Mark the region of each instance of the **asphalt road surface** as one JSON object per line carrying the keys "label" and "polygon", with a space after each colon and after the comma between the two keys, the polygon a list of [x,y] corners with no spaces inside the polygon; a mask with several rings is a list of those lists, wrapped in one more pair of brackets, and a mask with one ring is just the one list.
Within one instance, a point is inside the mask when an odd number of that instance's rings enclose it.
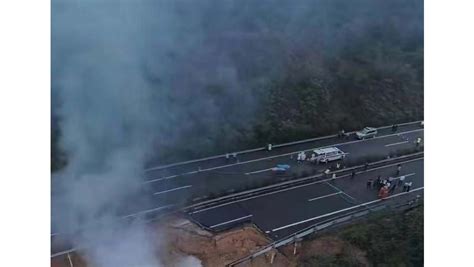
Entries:
{"label": "asphalt road surface", "polygon": [[[375,138],[363,140],[358,140],[353,137],[343,139],[335,137],[323,138],[317,140],[287,145],[275,148],[270,151],[257,151],[238,154],[238,161],[232,160],[227,161],[224,156],[208,160],[203,160],[147,171],[146,175],[148,179],[143,185],[143,195],[148,198],[142,203],[130,203],[122,209],[120,217],[146,213],[153,216],[174,207],[182,205],[190,200],[198,201],[202,199],[212,198],[216,194],[228,194],[241,191],[245,188],[254,187],[265,184],[276,183],[285,179],[312,175],[321,173],[331,165],[323,164],[317,165],[307,162],[299,164],[296,160],[296,154],[302,151],[311,151],[316,148],[331,146],[337,147],[347,154],[345,162],[354,161],[368,156],[383,157],[401,150],[415,147],[415,140],[419,137],[423,138],[423,131],[418,122],[400,125],[398,131],[394,133],[390,127],[381,129]],[[271,171],[277,164],[290,164],[290,168],[285,174],[277,174]],[[52,213],[54,218],[56,208],[53,202]]]}
{"label": "asphalt road surface", "polygon": [[[233,159],[227,160],[224,155],[202,160],[197,160],[186,163],[178,163],[171,166],[149,168],[146,172],[147,181],[143,185],[143,194],[149,198],[142,203],[132,203],[124,207],[120,215],[123,219],[140,214],[146,214],[152,217],[174,207],[178,207],[191,199],[196,201],[211,197],[215,194],[230,193],[238,191],[245,187],[268,183],[276,183],[284,179],[311,175],[320,173],[329,166],[325,164],[315,165],[308,162],[299,164],[295,159],[298,152],[303,151],[310,151],[314,149],[329,146],[335,146],[347,153],[346,161],[352,161],[369,156],[386,156],[397,151],[415,147],[414,141],[419,137],[423,138],[423,130],[417,121],[399,126],[398,131],[393,133],[390,127],[380,129],[376,138],[364,140],[357,140],[353,137],[343,139],[335,137],[326,137],[274,147],[271,151],[256,149],[250,152],[241,152],[237,155],[238,161]],[[249,213],[245,207],[227,207],[226,212],[218,212],[215,218],[228,214],[229,220],[236,220],[230,223],[220,224],[226,222],[226,216],[221,220],[217,220],[215,224],[209,223],[208,227],[214,226],[215,229],[224,228],[233,223],[238,223],[242,220],[260,221],[258,214]],[[334,193],[335,189],[327,184],[313,185],[326,197],[310,201],[326,207],[326,202],[332,203],[333,206],[342,207],[348,203],[348,197],[341,193],[328,196],[325,195]],[[290,170],[283,175],[275,174],[270,169],[278,164],[287,164],[291,166]],[[52,217],[55,217],[56,208],[52,202]],[[56,233],[54,223],[62,223],[52,220],[52,232]],[[299,206],[295,206],[294,210],[300,210]],[[323,213],[325,208],[320,208]],[[206,216],[207,219],[214,216]],[[303,208],[302,213],[306,212]]]}
{"label": "asphalt road surface", "polygon": [[[384,178],[392,177],[397,178],[404,175],[406,181],[412,181],[411,193],[422,195],[423,190],[423,159],[416,159],[402,164],[402,170],[400,175],[396,175],[396,164],[361,172],[352,180],[349,175],[338,177],[333,181],[329,180],[323,180],[300,186],[266,194],[235,202],[191,212],[189,216],[203,226],[212,230],[224,230],[246,222],[251,222],[274,239],[282,238],[314,224],[347,213],[370,206],[373,201],[378,199],[378,189],[367,189],[366,184],[369,178],[376,179],[379,174]],[[396,197],[405,195],[402,186],[398,186],[392,194]]]}
{"label": "asphalt road surface", "polygon": [[[243,162],[251,160],[300,151],[307,150],[312,148],[326,146],[341,143],[341,139],[335,136],[325,136],[327,137],[322,137],[298,141],[285,144],[274,144],[272,151],[268,151],[262,148],[251,149],[246,151],[235,152],[240,162]],[[235,163],[236,161],[232,159],[232,152],[229,152],[231,159],[227,160],[225,155],[215,156],[203,159],[200,159],[161,166],[148,166],[145,170],[150,180],[166,177],[172,177],[176,175],[181,175],[196,171],[200,168],[203,170],[211,168],[219,167]],[[398,127],[397,133],[420,129],[420,125],[419,122],[412,122],[403,124]],[[377,136],[381,136],[393,134],[392,130],[390,126],[379,127]],[[346,141],[355,140],[355,136],[346,137]]]}
{"label": "asphalt road surface", "polygon": [[[217,193],[231,193],[260,184],[275,183],[285,179],[312,175],[322,172],[329,167],[326,163],[317,165],[308,162],[300,163],[296,162],[296,154],[301,151],[308,151],[325,146],[336,146],[347,154],[345,162],[355,161],[368,157],[384,157],[398,151],[415,147],[415,140],[419,137],[423,138],[423,130],[417,124],[400,127],[396,133],[392,133],[391,129],[382,132],[376,138],[364,140],[346,140],[330,138],[330,140],[325,139],[293,146],[283,147],[279,150],[265,151],[250,153],[244,158],[240,158],[239,162],[230,163],[222,162],[226,165],[218,165],[218,160],[202,167],[200,171],[196,171],[183,175],[172,175],[164,170],[148,172],[149,181],[144,184],[144,192],[152,196],[153,204],[145,209],[151,209],[169,205],[179,205],[190,199],[198,200],[208,198]],[[290,170],[283,174],[277,174],[270,170],[278,164],[290,164]],[[189,166],[185,165],[182,170],[188,170]],[[177,167],[172,167],[173,172],[177,172]]]}

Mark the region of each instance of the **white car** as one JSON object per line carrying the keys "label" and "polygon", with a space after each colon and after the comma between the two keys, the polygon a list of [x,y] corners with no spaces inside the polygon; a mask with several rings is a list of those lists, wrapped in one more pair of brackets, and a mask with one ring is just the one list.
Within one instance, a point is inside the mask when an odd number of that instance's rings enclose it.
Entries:
{"label": "white car", "polygon": [[366,127],[360,131],[357,131],[356,134],[357,138],[361,140],[364,139],[368,138],[372,138],[376,136],[377,132],[377,129],[372,127]]}
{"label": "white car", "polygon": [[331,161],[343,159],[345,158],[346,153],[336,147],[327,147],[329,148],[325,148],[317,149],[313,150],[313,155],[311,158],[312,162],[313,161],[324,163]]}

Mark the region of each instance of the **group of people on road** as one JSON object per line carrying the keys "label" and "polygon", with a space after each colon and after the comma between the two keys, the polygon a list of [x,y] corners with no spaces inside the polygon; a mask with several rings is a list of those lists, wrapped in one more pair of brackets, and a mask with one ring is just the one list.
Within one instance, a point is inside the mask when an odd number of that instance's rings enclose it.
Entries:
{"label": "group of people on road", "polygon": [[[307,156],[305,152],[303,150],[301,153],[300,151],[297,155],[297,162],[300,163],[304,162],[307,158]],[[313,155],[315,156],[314,153]]]}
{"label": "group of people on road", "polygon": [[411,189],[412,181],[405,181],[406,179],[405,175],[400,175],[401,169],[401,164],[398,164],[396,173],[398,177],[389,176],[388,178],[383,178],[380,174],[375,180],[371,178],[367,179],[366,188],[369,189],[374,189],[378,190],[378,197],[383,199],[390,195],[394,193],[396,189],[401,188],[402,184],[403,186],[402,192],[409,192]]}

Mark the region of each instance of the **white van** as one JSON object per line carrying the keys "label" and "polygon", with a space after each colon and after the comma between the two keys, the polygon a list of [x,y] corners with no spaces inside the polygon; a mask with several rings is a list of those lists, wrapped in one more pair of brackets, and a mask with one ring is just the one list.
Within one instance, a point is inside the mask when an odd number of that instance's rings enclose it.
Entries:
{"label": "white van", "polygon": [[329,148],[324,148],[312,150],[314,154],[311,160],[318,162],[326,163],[330,161],[339,160],[344,158],[345,157],[345,153],[341,150],[336,147],[327,147]]}

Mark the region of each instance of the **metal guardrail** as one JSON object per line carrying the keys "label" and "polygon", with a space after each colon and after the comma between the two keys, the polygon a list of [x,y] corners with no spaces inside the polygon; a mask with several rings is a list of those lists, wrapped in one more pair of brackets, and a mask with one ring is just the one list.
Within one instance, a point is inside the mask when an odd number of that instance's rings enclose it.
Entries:
{"label": "metal guardrail", "polygon": [[[224,158],[227,154],[221,154],[219,155],[211,156],[198,159],[191,160],[180,162],[173,163],[151,167],[146,168],[145,171],[146,172],[154,170],[159,170],[177,166],[209,160],[220,158]],[[339,135],[334,133],[334,135],[330,135],[319,137],[312,138],[285,143],[281,144],[277,144],[273,145],[273,148],[277,148],[287,146],[304,143],[311,142],[324,139],[336,137]],[[266,147],[260,147],[241,151],[233,151],[239,155],[253,152],[266,150]],[[398,126],[403,126],[413,124],[421,123],[421,120],[417,121],[402,123],[398,124]],[[377,127],[378,130],[390,128],[393,126],[391,125],[385,126]],[[345,134],[353,134],[357,131],[352,131]]]}
{"label": "metal guardrail", "polygon": [[[278,240],[245,257],[232,262],[226,265],[228,267],[233,267],[251,260],[268,252],[279,247],[300,241],[303,238],[321,231],[333,226],[337,225],[371,214],[387,209],[399,208],[407,206],[413,207],[419,205],[419,198],[415,197],[405,201],[403,204],[395,203],[389,204],[383,203],[369,207],[361,211],[355,211],[321,222],[316,223],[293,234]],[[406,194],[404,195],[419,191],[417,190],[404,193]],[[425,188],[422,186],[421,190]],[[378,201],[382,202],[383,200]]]}
{"label": "metal guardrail", "polygon": [[[196,210],[224,203],[231,201],[240,200],[247,197],[266,193],[269,191],[301,185],[309,181],[310,182],[325,175],[321,174],[315,175],[304,177],[262,187],[232,194],[208,200],[202,201],[198,203],[192,204],[170,212],[168,213],[170,214],[183,211]],[[423,152],[419,152],[410,154],[369,163],[370,168],[371,167],[388,162],[395,162],[419,155],[423,155]],[[279,147],[314,141],[316,140],[338,136],[336,135],[332,135],[330,136],[326,136],[308,139],[287,143],[272,146],[275,147]],[[159,167],[162,168],[170,167],[172,165],[179,165],[206,160],[208,159],[217,158],[225,156],[225,154],[216,156],[184,162]],[[342,173],[362,168],[364,165],[357,165],[355,166],[349,167],[331,172],[331,173]],[[63,251],[52,254],[51,257],[55,257],[77,250],[77,248],[73,248],[68,250]],[[265,147],[262,148],[252,149],[239,152],[240,153],[247,153],[265,149]],[[413,122],[398,124],[400,126],[420,123],[420,121]],[[389,128],[392,126],[383,126],[376,129],[384,129]],[[372,168],[367,171],[373,170]],[[54,235],[50,236],[54,238]],[[154,219],[149,220],[153,221]]]}
{"label": "metal guardrail", "polygon": [[[284,188],[288,188],[312,182],[319,178],[325,177],[324,173],[318,174],[296,179],[269,185],[236,193],[227,195],[193,204],[186,206],[182,210],[188,211],[194,211],[239,200],[267,193],[271,191],[279,190]],[[422,158],[425,152],[419,152],[411,154],[381,160],[369,163],[369,168],[367,171],[373,170],[375,166],[381,165],[382,168],[386,166],[382,164],[389,163],[394,164],[403,163],[415,159],[417,160]],[[349,176],[350,171],[364,168],[365,165],[357,165],[329,172],[330,174],[335,173],[337,174],[342,173],[347,173]]]}
{"label": "metal guardrail", "polygon": [[[240,200],[245,200],[246,198],[253,197],[273,191],[277,191],[282,189],[289,188],[296,186],[300,186],[307,183],[313,182],[318,178],[324,177],[323,174],[320,174],[311,176],[262,187],[241,192],[193,204],[174,210],[160,216],[158,217],[179,212],[185,212],[194,211],[211,207],[218,205],[224,205],[227,203]],[[374,168],[381,168],[376,166],[381,165],[381,167],[386,167],[390,165],[382,165],[385,163],[396,164],[414,160],[418,160],[422,158],[424,151],[412,154],[404,155],[399,157],[387,159],[369,163],[370,168],[366,171],[374,170]],[[351,167],[334,171],[336,173],[343,173],[362,168],[364,165],[359,165]],[[79,248],[72,248],[62,251],[60,251],[51,255],[52,258],[66,254],[77,250]],[[340,178],[350,174],[346,174],[338,177]],[[157,220],[157,218],[148,220],[151,221]],[[420,158],[416,158],[417,156],[421,156]],[[203,225],[200,226],[206,229]],[[416,159],[409,159],[414,157]]]}

